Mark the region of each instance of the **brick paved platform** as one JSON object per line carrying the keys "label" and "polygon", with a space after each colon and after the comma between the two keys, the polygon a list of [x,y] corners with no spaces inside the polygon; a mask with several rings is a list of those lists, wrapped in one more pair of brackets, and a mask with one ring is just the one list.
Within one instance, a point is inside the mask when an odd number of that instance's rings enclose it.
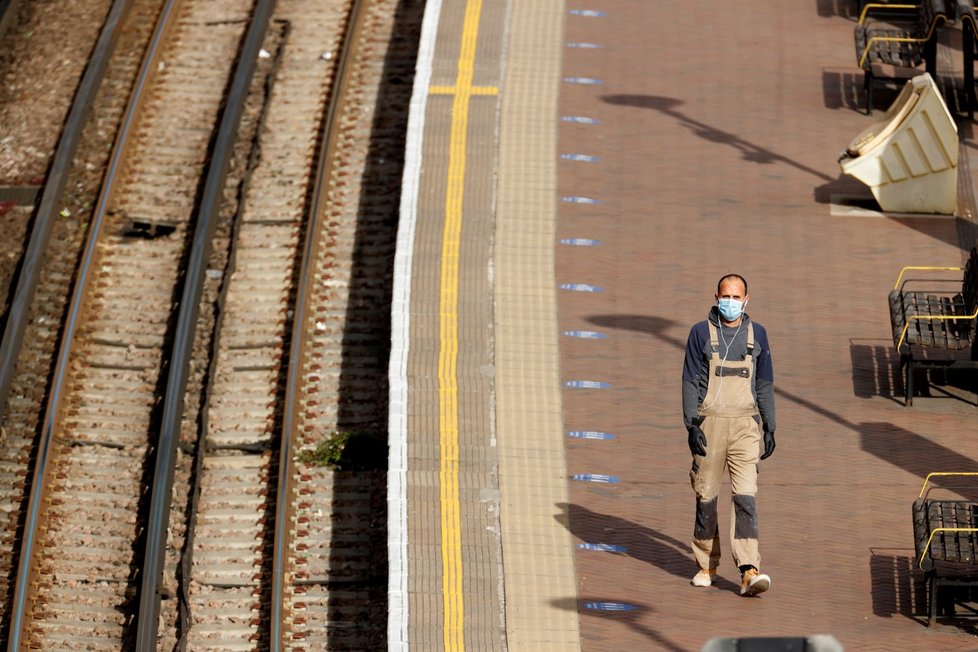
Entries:
{"label": "brick paved platform", "polygon": [[[896,219],[832,205],[849,197],[871,198],[868,189],[841,174],[835,159],[872,119],[862,114],[861,73],[854,63],[850,3],[825,1],[706,3],[573,0],[567,8],[600,10],[604,16],[567,15],[566,41],[603,45],[565,50],[563,77],[600,79],[600,84],[563,83],[559,113],[596,118],[600,125],[560,124],[559,153],[596,156],[600,161],[561,160],[558,195],[597,198],[602,204],[560,203],[557,238],[595,239],[598,246],[557,246],[557,281],[601,286],[602,293],[561,292],[559,329],[600,331],[607,339],[561,338],[561,379],[607,382],[607,389],[563,389],[565,429],[613,433],[613,440],[567,439],[568,473],[618,476],[618,483],[570,482],[569,528],[576,542],[625,546],[627,551],[577,550],[578,597],[567,608],[580,607],[584,650],[698,649],[711,637],[834,635],[848,649],[961,649],[974,645],[975,620],[942,621],[935,629],[925,627],[923,592],[915,583],[910,507],[927,471],[978,470],[974,376],[938,379],[910,410],[902,405],[903,384],[889,335],[886,296],[901,266],[911,264],[961,264],[976,236],[969,159],[975,156],[974,125],[962,120],[961,218]],[[737,596],[739,577],[728,552],[726,495],[720,494],[724,557],[716,587],[699,590],[688,585],[695,568],[689,549],[694,501],[688,478],[690,460],[681,419],[680,381],[684,342],[691,324],[706,317],[718,277],[733,270],[749,279],[750,316],[768,328],[775,357],[778,449],[761,467],[758,498],[763,569],[773,577],[771,591],[751,600]],[[960,49],[949,36],[938,61],[942,82],[960,84]],[[627,613],[586,609],[588,603],[619,602],[636,607]],[[961,495],[978,499],[978,485]]]}
{"label": "brick paved platform", "polygon": [[[839,170],[836,157],[872,119],[862,114],[861,73],[854,63],[851,4],[845,0],[697,3],[675,0],[534,0],[506,5],[475,0],[428,0],[442,7],[428,61],[427,119],[407,208],[418,218],[410,250],[399,248],[404,294],[400,384],[392,373],[392,420],[406,437],[390,477],[403,479],[404,494],[390,503],[405,538],[392,535],[392,649],[473,649],[698,650],[712,637],[833,635],[848,649],[965,649],[975,646],[978,619],[945,619],[929,630],[919,576],[914,572],[910,507],[928,471],[978,470],[974,376],[936,377],[910,410],[902,405],[903,385],[888,331],[886,296],[903,264],[960,264],[976,237],[974,124],[961,119],[960,217],[896,218],[861,209],[871,193]],[[693,504],[679,394],[683,348],[690,324],[706,317],[717,278],[732,270],[749,278],[751,317],[767,326],[774,349],[778,411],[778,449],[761,467],[759,504],[763,569],[774,579],[770,592],[753,599],[741,599],[725,536],[727,509],[720,511],[725,556],[715,588],[690,587]],[[939,51],[939,76],[946,87],[960,86],[960,45],[950,32]],[[460,150],[466,154],[462,210],[452,200]],[[939,490],[978,500],[978,487]],[[458,255],[458,269],[446,278],[444,260]]]}

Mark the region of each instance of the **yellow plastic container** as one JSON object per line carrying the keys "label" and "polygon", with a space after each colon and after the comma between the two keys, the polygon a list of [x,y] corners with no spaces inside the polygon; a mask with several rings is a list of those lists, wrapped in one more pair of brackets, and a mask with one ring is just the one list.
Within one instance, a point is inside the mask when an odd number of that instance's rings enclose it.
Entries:
{"label": "yellow plastic container", "polygon": [[956,126],[936,85],[929,74],[925,73],[908,81],[897,98],[881,119],[856,137],[839,160],[843,173],[853,176],[869,186],[883,211],[905,213],[955,214],[957,200],[957,168],[959,143]]}

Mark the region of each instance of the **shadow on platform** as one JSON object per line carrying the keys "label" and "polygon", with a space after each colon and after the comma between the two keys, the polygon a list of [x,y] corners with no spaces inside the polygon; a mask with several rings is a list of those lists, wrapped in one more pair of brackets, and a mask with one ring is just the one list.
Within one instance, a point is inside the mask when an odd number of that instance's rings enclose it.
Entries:
{"label": "shadow on platform", "polygon": [[922,620],[916,616],[926,614],[926,585],[922,579],[922,573],[915,571],[914,560],[914,548],[874,548],[870,547],[870,566],[873,612],[876,616],[888,618],[898,615],[926,624],[926,618]]}
{"label": "shadow on platform", "polygon": [[[667,535],[617,516],[598,513],[579,505],[558,503],[559,513],[555,514],[555,519],[570,531],[573,536],[585,543],[617,545],[626,547],[625,553],[610,552],[605,554],[622,554],[656,567],[688,582],[694,573],[696,565],[691,555],[689,541],[680,541]],[[718,576],[715,585],[719,589],[739,592],[739,585]]]}
{"label": "shadow on platform", "polygon": [[[647,605],[633,602],[625,604],[611,598],[596,596],[579,596],[551,600],[551,605],[558,608],[569,611],[576,611],[580,614],[623,623],[631,629],[654,643],[656,649],[674,652],[685,652],[686,648],[672,641],[645,623],[653,609]],[[600,644],[604,639],[588,639]],[[612,641],[603,641],[608,645]]]}
{"label": "shadow on platform", "polygon": [[[876,457],[923,479],[930,473],[942,471],[978,472],[978,462],[938,443],[888,422],[869,422],[860,424],[857,429],[860,434],[862,450]],[[966,500],[978,502],[978,481],[951,477],[932,480],[930,484],[937,488],[955,492]],[[908,530],[910,526],[910,507],[917,494],[918,488],[914,487],[906,497]],[[971,435],[970,430],[959,434]]]}
{"label": "shadow on platform", "polygon": [[739,151],[743,160],[759,164],[784,164],[828,182],[833,179],[820,171],[729,132],[724,131],[690,117],[677,109],[685,103],[679,99],[662,96],[629,94],[605,95],[600,98],[607,103],[655,110],[674,119],[682,126],[687,128],[694,135],[706,141],[731,147]]}
{"label": "shadow on platform", "polygon": [[836,16],[852,20],[858,19],[855,3],[850,0],[816,0],[817,13],[819,17],[826,18],[830,18]]}
{"label": "shadow on platform", "polygon": [[849,341],[854,395],[860,398],[884,397],[902,405],[905,392],[904,376],[900,366],[900,359],[892,343],[885,340],[851,338]]}
{"label": "shadow on platform", "polygon": [[[822,69],[823,104],[826,108],[832,110],[845,109],[861,113],[865,110],[865,97],[863,89],[864,81],[864,75],[862,71],[854,67],[843,71],[828,69]],[[879,91],[879,106],[888,106],[896,97],[897,93],[888,87]]]}
{"label": "shadow on platform", "polygon": [[[892,344],[886,340],[862,339],[853,338],[849,340],[854,395],[860,398],[884,397],[902,406],[905,399],[905,369],[900,366],[900,358]],[[952,400],[974,405],[976,388],[974,371],[967,369],[946,369],[938,367],[930,369],[924,368],[918,369],[914,378],[914,397]]]}

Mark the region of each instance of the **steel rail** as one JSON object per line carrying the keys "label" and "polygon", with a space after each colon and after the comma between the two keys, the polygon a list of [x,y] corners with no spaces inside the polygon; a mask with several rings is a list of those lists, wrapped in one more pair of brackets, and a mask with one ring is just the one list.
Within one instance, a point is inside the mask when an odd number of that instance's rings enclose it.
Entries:
{"label": "steel rail", "polygon": [[321,127],[320,148],[317,154],[316,173],[305,232],[289,347],[283,422],[280,444],[273,555],[270,631],[270,649],[276,652],[289,647],[291,642],[284,640],[288,633],[285,623],[286,576],[289,570],[286,557],[291,544],[290,514],[294,487],[292,463],[294,434],[296,430],[296,416],[301,395],[300,380],[304,355],[307,312],[316,254],[320,246],[328,183],[334,163],[339,131],[336,127],[350,83],[350,64],[360,43],[358,36],[361,32],[365,16],[362,0],[353,0],[328,104]]}
{"label": "steel rail", "polygon": [[242,46],[220,120],[197,213],[193,238],[179,303],[179,309],[164,396],[147,527],[146,545],[139,596],[135,650],[156,651],[159,621],[160,597],[176,458],[186,389],[200,303],[213,236],[219,216],[229,165],[248,93],[276,0],[258,0]]}
{"label": "steel rail", "polygon": [[[70,166],[93,101],[131,5],[131,0],[117,0],[111,8],[79,87],[44,190],[7,323],[0,349],[0,407],[5,406],[10,384],[29,314],[29,308],[35,294],[44,252],[50,237],[55,211],[64,191]],[[71,349],[89,279],[89,275],[112,184],[121,156],[121,144],[125,142],[137,102],[131,102],[121,128],[93,218],[67,315],[44,415],[31,477],[32,483],[14,583],[8,650],[20,650],[28,591],[33,575],[33,550],[42,506],[46,497],[45,479],[53,434],[56,428],[62,391],[68,369]],[[138,96],[142,89],[144,66],[133,95]]]}
{"label": "steel rail", "polygon": [[[30,314],[30,308],[35,296],[42,265],[58,210],[82,133],[124,23],[133,4],[132,0],[115,0],[109,12],[77,90],[48,174],[34,219],[34,224],[18,277],[13,298],[7,313],[0,348],[0,419],[5,411],[10,388]],[[7,21],[14,7],[8,5],[0,22]]]}
{"label": "steel rail", "polygon": [[[241,188],[238,193],[239,202],[237,212],[233,219],[227,263],[223,272],[223,278],[215,304],[214,340],[211,346],[212,354],[208,367],[202,400],[199,410],[200,420],[196,443],[198,453],[195,459],[188,492],[190,496],[187,520],[189,524],[195,524],[199,510],[200,489],[207,449],[206,437],[209,427],[209,413],[213,394],[214,380],[217,376],[219,339],[225,317],[227,301],[232,285],[230,281],[237,269],[238,249],[243,221],[242,217],[245,202],[252,177],[251,172],[259,165],[261,157],[260,140],[256,140],[251,152]],[[181,652],[186,650],[192,616],[191,612],[190,579],[193,569],[196,528],[192,525],[187,530],[183,547],[184,551],[180,561],[179,604],[180,633],[175,650]],[[270,97],[278,74],[284,48],[287,43],[292,27],[292,20],[277,19],[273,22],[281,27],[281,44],[274,55],[272,66],[265,84],[265,91]],[[256,133],[261,134],[267,122],[270,104],[267,100],[263,105],[257,122]]]}

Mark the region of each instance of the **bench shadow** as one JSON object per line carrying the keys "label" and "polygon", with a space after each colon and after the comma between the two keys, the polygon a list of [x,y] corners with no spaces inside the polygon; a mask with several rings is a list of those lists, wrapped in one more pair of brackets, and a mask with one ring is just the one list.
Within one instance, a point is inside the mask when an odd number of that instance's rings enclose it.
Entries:
{"label": "bench shadow", "polygon": [[[864,113],[865,97],[863,90],[863,72],[841,71],[823,68],[822,74],[823,103],[826,109],[836,110],[845,109],[860,113]],[[890,94],[890,89],[886,88],[885,93],[879,95],[885,100]],[[888,102],[892,102],[896,95],[894,92]]]}
{"label": "bench shadow", "polygon": [[[917,566],[914,548],[876,548],[870,547],[870,569],[872,588],[872,602],[874,615],[885,618],[902,616],[926,628],[928,624],[928,590],[925,575]],[[965,586],[959,587],[943,586],[938,595],[939,600],[937,621],[939,625],[954,627],[968,634],[975,635],[978,630],[978,592],[974,587]],[[974,579],[968,569],[958,578]],[[942,608],[953,608],[953,615],[943,614]]]}
{"label": "bench shadow", "polygon": [[926,625],[926,617],[921,618],[920,615],[926,614],[927,604],[926,585],[923,581],[923,573],[915,569],[914,548],[876,548],[870,547],[870,567],[872,607],[874,615],[885,618],[896,616],[902,616],[919,623]]}
{"label": "bench shadow", "polygon": [[823,18],[840,17],[852,20],[856,20],[858,17],[853,0],[816,0],[816,7],[818,16]]}
{"label": "bench shadow", "polygon": [[[585,507],[575,504],[557,503],[559,512],[553,517],[575,537],[584,543],[624,546],[625,552],[596,552],[595,554],[624,555],[659,568],[680,579],[685,583],[689,582],[696,568],[690,549],[690,542],[680,541],[668,535],[617,516],[595,512]],[[738,592],[741,586],[718,575],[714,586],[719,589]]]}
{"label": "bench shadow", "polygon": [[[884,340],[862,339],[853,338],[849,340],[854,395],[860,398],[883,397],[903,406],[905,399],[905,370],[900,367],[900,358],[891,342]],[[974,395],[977,390],[974,370],[965,369],[919,368],[914,375],[914,397],[950,399],[971,404],[975,402]],[[956,355],[967,360],[967,352]]]}
{"label": "bench shadow", "polygon": [[902,405],[905,392],[904,376],[899,366],[899,356],[891,342],[881,340],[850,338],[849,342],[854,396],[861,398],[883,397]]}

